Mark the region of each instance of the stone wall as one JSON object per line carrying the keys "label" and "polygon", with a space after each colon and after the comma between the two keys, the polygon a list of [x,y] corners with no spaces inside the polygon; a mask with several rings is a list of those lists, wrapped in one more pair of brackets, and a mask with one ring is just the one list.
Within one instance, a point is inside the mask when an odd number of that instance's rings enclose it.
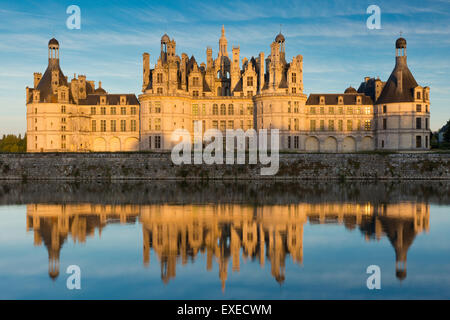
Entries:
{"label": "stone wall", "polygon": [[36,154],[28,153],[26,154],[0,154],[0,180],[67,180],[72,181],[95,180],[248,180],[270,179],[275,180],[319,179],[324,180],[334,179],[345,180],[349,179],[372,180],[381,180],[385,179],[402,180],[416,179],[421,180],[450,180],[450,154],[432,153],[400,153],[384,154],[380,153],[334,154],[280,154],[279,172],[274,176],[260,176],[261,165],[173,165],[169,153],[44,153]]}

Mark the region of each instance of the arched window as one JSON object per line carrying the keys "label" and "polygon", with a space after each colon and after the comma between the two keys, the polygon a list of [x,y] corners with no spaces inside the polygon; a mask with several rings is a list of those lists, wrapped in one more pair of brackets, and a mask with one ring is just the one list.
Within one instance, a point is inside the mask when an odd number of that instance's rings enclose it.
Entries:
{"label": "arched window", "polygon": [[220,109],[220,115],[226,115],[226,106],[225,104],[221,104]]}

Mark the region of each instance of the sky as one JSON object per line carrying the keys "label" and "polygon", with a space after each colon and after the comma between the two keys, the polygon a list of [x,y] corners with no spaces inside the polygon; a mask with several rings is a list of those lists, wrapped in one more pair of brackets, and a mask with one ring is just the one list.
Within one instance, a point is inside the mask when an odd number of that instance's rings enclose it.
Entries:
{"label": "sky", "polygon": [[[431,130],[438,130],[450,117],[450,0],[370,1],[340,0],[282,1],[193,1],[76,1],[0,1],[0,134],[26,132],[25,87],[33,87],[33,72],[45,72],[48,60],[47,46],[49,38],[56,37],[60,44],[60,65],[65,75],[71,79],[74,74],[85,74],[88,80],[102,81],[102,87],[110,93],[140,93],[142,84],[142,52],[150,52],[150,63],[153,68],[159,54],[161,36],[165,33],[176,40],[178,56],[184,52],[195,56],[197,62],[206,62],[206,46],[213,47],[213,57],[217,55],[221,26],[225,26],[229,55],[233,46],[240,46],[241,58],[257,57],[260,51],[270,54],[270,44],[281,29],[286,38],[286,54],[289,61],[298,54],[303,55],[304,93],[341,93],[350,85],[357,88],[365,76],[378,77],[386,82],[395,64],[395,41],[401,33],[408,43],[408,65],[419,85],[430,87],[431,109]],[[67,29],[66,21],[70,15],[65,12],[70,5],[78,5],[81,11],[81,29]],[[370,15],[366,12],[369,5],[378,5],[381,11],[381,29],[368,29],[366,23]]]}

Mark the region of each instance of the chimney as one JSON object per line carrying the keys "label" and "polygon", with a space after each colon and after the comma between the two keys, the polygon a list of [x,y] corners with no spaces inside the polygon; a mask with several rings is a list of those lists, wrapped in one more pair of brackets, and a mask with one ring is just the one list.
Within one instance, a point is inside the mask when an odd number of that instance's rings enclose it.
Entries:
{"label": "chimney", "polygon": [[261,95],[264,85],[264,76],[265,72],[264,59],[264,52],[260,52],[259,57],[260,66],[259,71],[259,92]]}
{"label": "chimney", "polygon": [[34,75],[34,87],[35,89],[38,85],[42,77],[42,74],[40,73],[35,72]]}
{"label": "chimney", "polygon": [[143,92],[148,85],[149,83],[150,68],[149,63],[150,56],[148,53],[144,53],[143,56]]}

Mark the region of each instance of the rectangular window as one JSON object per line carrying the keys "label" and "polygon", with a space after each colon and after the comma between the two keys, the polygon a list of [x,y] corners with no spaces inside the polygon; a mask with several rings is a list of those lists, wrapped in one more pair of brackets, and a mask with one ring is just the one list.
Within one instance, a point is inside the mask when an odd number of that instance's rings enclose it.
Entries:
{"label": "rectangular window", "polygon": [[416,136],[416,148],[421,148],[422,146],[422,137],[420,136]]}
{"label": "rectangular window", "polygon": [[364,124],[364,128],[366,131],[371,130],[371,120],[365,120]]}
{"label": "rectangular window", "polygon": [[111,111],[110,109],[111,112],[111,115],[116,115],[116,107],[111,107]]}
{"label": "rectangular window", "polygon": [[253,77],[247,77],[247,86],[251,86],[249,87],[253,86]]}
{"label": "rectangular window", "polygon": [[338,129],[339,131],[343,131],[343,120],[339,120],[338,123]]}
{"label": "rectangular window", "polygon": [[294,148],[297,149],[299,148],[299,138],[298,136],[294,136]]}
{"label": "rectangular window", "polygon": [[206,115],[206,106],[204,103],[202,106],[202,115]]}
{"label": "rectangular window", "polygon": [[371,107],[370,106],[366,106],[365,109],[365,113],[366,115],[370,115],[371,113]]}
{"label": "rectangular window", "polygon": [[228,123],[228,129],[234,129],[234,121],[233,120],[229,120]]}
{"label": "rectangular window", "polygon": [[96,120],[92,120],[91,129],[92,132],[96,132]]}
{"label": "rectangular window", "polygon": [[111,130],[112,132],[116,132],[116,120],[111,120],[110,126],[111,124]]}
{"label": "rectangular window", "polygon": [[193,96],[196,97],[200,96],[199,95],[199,91],[198,90],[194,90],[193,92]]}
{"label": "rectangular window", "polygon": [[327,113],[331,114],[334,114],[335,110],[334,112],[334,107],[329,107],[328,111],[330,111]]}
{"label": "rectangular window", "polygon": [[387,111],[387,106],[385,105],[383,105],[383,113],[386,113]]}
{"label": "rectangular window", "polygon": [[353,124],[352,120],[347,120],[347,131],[352,131],[353,129]]}
{"label": "rectangular window", "polygon": [[242,103],[239,107],[239,113],[240,115],[244,115],[244,109]]}
{"label": "rectangular window", "polygon": [[91,107],[91,115],[95,115],[96,113],[96,107]]}
{"label": "rectangular window", "polygon": [[226,129],[226,122],[227,121],[223,120],[221,121],[220,122],[220,130],[223,131]]}
{"label": "rectangular window", "polygon": [[300,102],[296,101],[294,103],[294,113],[299,113],[299,103]]}
{"label": "rectangular window", "polygon": [[310,114],[314,114],[312,115],[316,114],[316,108],[315,107],[311,107],[310,110]]}
{"label": "rectangular window", "polygon": [[137,131],[137,124],[136,120],[131,120],[131,131]]}
{"label": "rectangular window", "polygon": [[252,120],[247,120],[247,127],[248,129],[252,129],[253,127],[253,125]]}
{"label": "rectangular window", "polygon": [[163,81],[163,74],[162,73],[158,73],[157,76],[157,83],[162,83]]}
{"label": "rectangular window", "polygon": [[334,124],[334,120],[329,120],[328,123],[328,130],[330,131],[334,131],[335,129]]}
{"label": "rectangular window", "polygon": [[324,120],[320,120],[320,130],[323,131],[325,130],[325,123],[324,125],[325,121]]}
{"label": "rectangular window", "polygon": [[288,104],[288,113],[291,113],[291,101],[289,101]]}
{"label": "rectangular window", "polygon": [[121,115],[126,115],[126,107],[121,107]]}
{"label": "rectangular window", "polygon": [[422,122],[421,118],[416,118],[416,129],[422,129]]}
{"label": "rectangular window", "polygon": [[212,128],[214,129],[218,129],[218,121],[217,120],[213,120],[212,123]]}
{"label": "rectangular window", "polygon": [[338,110],[338,112],[341,116],[343,113],[343,107],[339,107]]}
{"label": "rectangular window", "polygon": [[253,105],[249,104],[248,103],[247,108],[248,115],[253,115]]}
{"label": "rectangular window", "polygon": [[234,108],[233,104],[229,104],[228,109],[228,115],[234,115]]}
{"label": "rectangular window", "polygon": [[350,105],[348,108],[347,106],[347,114],[353,114],[353,109]]}
{"label": "rectangular window", "polygon": [[217,104],[213,104],[213,115],[218,115],[218,105]]}
{"label": "rectangular window", "polygon": [[131,115],[136,115],[137,113],[137,108],[135,107],[131,107]]}
{"label": "rectangular window", "polygon": [[383,130],[386,130],[387,128],[387,119],[385,118],[383,118]]}
{"label": "rectangular window", "polygon": [[61,113],[66,113],[66,107],[67,106],[63,105],[61,107]]}
{"label": "rectangular window", "polygon": [[422,111],[421,104],[417,104],[416,107],[416,112],[421,112]]}
{"label": "rectangular window", "polygon": [[320,114],[324,114],[325,113],[324,109],[325,111],[324,107],[320,107]]}
{"label": "rectangular window", "polygon": [[299,129],[299,120],[298,119],[294,119],[294,130],[298,131]]}
{"label": "rectangular window", "polygon": [[157,149],[161,149],[161,136],[155,136],[155,148]]}
{"label": "rectangular window", "polygon": [[291,136],[289,136],[288,135],[287,140],[288,149],[291,149]]}
{"label": "rectangular window", "polygon": [[296,73],[292,73],[292,83],[296,83]]}
{"label": "rectangular window", "polygon": [[152,137],[150,136],[148,140],[149,144],[149,149],[153,148],[152,147]]}
{"label": "rectangular window", "polygon": [[101,132],[106,132],[106,120],[101,120]]}
{"label": "rectangular window", "polygon": [[192,115],[194,116],[198,116],[198,104],[193,104],[192,107]]}
{"label": "rectangular window", "polygon": [[220,109],[220,115],[226,115],[226,106],[225,104],[221,104]]}
{"label": "rectangular window", "polygon": [[160,103],[155,103],[155,113],[161,113],[161,107]]}
{"label": "rectangular window", "polygon": [[161,129],[161,118],[156,118],[154,122],[155,122],[155,129],[156,131],[160,131]]}
{"label": "rectangular window", "polygon": [[106,107],[101,107],[101,115],[106,115]]}
{"label": "rectangular window", "polygon": [[427,118],[425,118],[425,129],[428,130],[429,128],[429,119]]}
{"label": "rectangular window", "polygon": [[310,120],[310,129],[311,131],[315,131],[316,129],[316,120]]}
{"label": "rectangular window", "polygon": [[120,121],[121,125],[121,131],[124,132],[126,131],[126,120],[122,120]]}

